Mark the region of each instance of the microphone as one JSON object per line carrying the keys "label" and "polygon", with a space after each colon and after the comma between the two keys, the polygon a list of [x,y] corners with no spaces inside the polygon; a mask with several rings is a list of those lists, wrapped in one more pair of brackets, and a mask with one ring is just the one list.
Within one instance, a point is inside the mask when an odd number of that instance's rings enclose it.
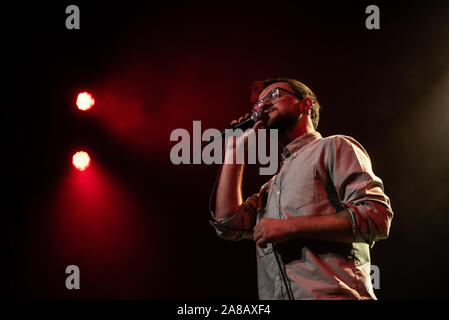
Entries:
{"label": "microphone", "polygon": [[259,110],[255,110],[250,117],[246,119],[241,122],[230,126],[230,129],[241,129],[244,131],[248,129],[253,127],[256,122],[262,119],[262,112]]}
{"label": "microphone", "polygon": [[[244,131],[248,129],[253,127],[256,122],[263,119],[263,112],[261,108],[257,108],[257,109],[253,111],[252,115],[248,118],[240,122],[230,126],[228,129],[233,129],[231,130],[240,129]],[[210,140],[203,143],[202,146],[203,147],[209,144],[219,137],[220,136],[217,136],[210,139]],[[222,138],[225,136],[226,130],[223,130],[220,135]]]}

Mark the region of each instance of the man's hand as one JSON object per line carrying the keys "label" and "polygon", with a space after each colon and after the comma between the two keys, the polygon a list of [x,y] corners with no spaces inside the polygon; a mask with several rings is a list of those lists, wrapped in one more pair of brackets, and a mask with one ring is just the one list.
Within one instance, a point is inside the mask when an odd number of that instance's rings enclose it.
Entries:
{"label": "man's hand", "polygon": [[[263,128],[263,121],[259,119],[254,125],[252,129],[253,130],[247,130],[240,136],[237,139],[233,137],[227,141],[226,150],[234,150],[238,146],[243,146],[248,144],[248,136],[252,134],[256,134],[257,136],[257,130]],[[252,115],[248,113],[246,115],[241,117],[237,120],[234,120],[231,122],[231,126],[240,123],[248,118]]]}
{"label": "man's hand", "polygon": [[256,243],[259,247],[264,248],[267,246],[267,243],[279,243],[288,240],[291,236],[291,227],[289,223],[288,219],[283,219],[263,218],[253,229],[253,238]]}

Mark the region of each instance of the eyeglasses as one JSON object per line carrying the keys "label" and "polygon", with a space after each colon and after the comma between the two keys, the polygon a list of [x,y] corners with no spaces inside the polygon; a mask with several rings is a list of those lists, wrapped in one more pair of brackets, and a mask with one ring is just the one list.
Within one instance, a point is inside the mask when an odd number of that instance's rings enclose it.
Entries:
{"label": "eyeglasses", "polygon": [[283,88],[277,87],[269,92],[265,97],[261,99],[256,101],[254,104],[253,109],[256,110],[260,108],[267,103],[271,105],[275,104],[277,101],[279,99],[286,94],[290,94],[298,98],[296,94],[295,93],[290,91]]}

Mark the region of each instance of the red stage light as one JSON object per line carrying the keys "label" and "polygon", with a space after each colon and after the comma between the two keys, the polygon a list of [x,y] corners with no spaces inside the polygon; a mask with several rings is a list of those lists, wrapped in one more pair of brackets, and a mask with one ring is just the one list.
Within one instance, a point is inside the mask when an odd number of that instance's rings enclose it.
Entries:
{"label": "red stage light", "polygon": [[79,93],[77,99],[76,104],[80,110],[85,111],[89,110],[93,105],[94,105],[95,101],[91,94],[87,92],[81,92],[83,93]]}
{"label": "red stage light", "polygon": [[89,167],[90,163],[90,158],[87,152],[81,151],[79,151],[75,153],[72,158],[72,163],[75,168],[80,171],[84,171],[85,170]]}

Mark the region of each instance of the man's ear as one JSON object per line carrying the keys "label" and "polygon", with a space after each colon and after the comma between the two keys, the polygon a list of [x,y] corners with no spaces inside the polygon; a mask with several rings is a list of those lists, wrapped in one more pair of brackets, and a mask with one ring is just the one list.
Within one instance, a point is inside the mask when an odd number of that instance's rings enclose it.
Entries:
{"label": "man's ear", "polygon": [[311,107],[312,107],[313,103],[312,99],[310,97],[306,97],[302,100],[301,101],[301,108],[302,112],[309,112]]}

